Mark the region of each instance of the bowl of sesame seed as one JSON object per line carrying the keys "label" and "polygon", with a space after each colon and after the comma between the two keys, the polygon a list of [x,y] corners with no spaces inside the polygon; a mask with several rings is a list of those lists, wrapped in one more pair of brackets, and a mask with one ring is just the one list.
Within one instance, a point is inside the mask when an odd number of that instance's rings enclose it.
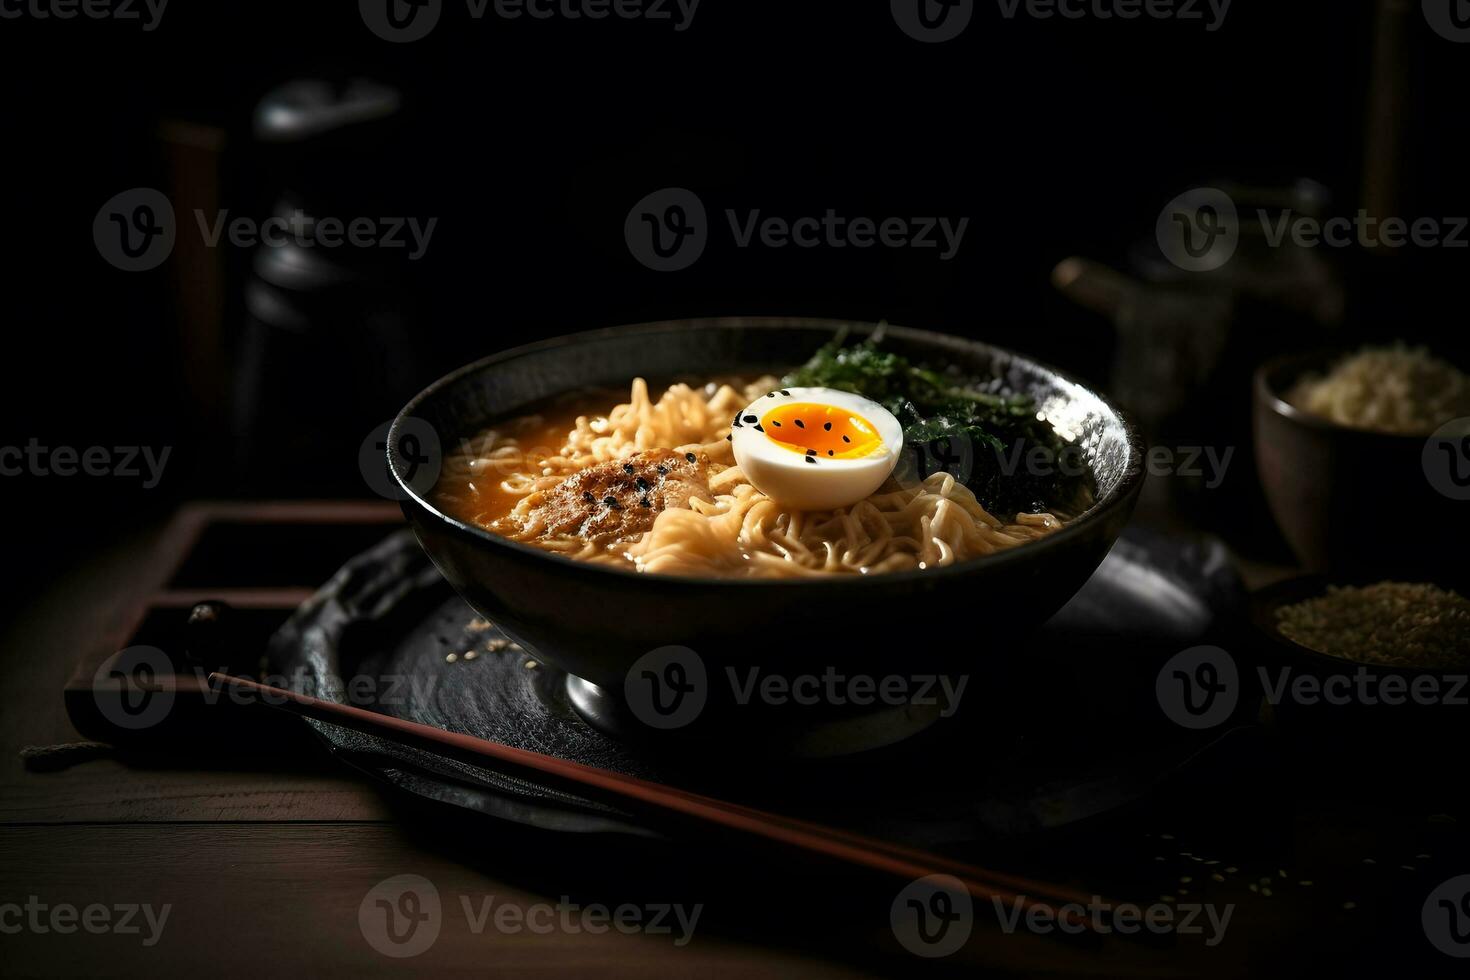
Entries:
{"label": "bowl of sesame seed", "polygon": [[[1375,721],[1390,717],[1413,718],[1417,726],[1428,718],[1463,731],[1470,718],[1470,598],[1464,583],[1382,580],[1307,575],[1275,584],[1252,595],[1251,617],[1259,642],[1256,648],[1260,685],[1275,717],[1337,718],[1353,724],[1370,715]],[[1362,730],[1363,735],[1377,737],[1383,731],[1377,723]]]}

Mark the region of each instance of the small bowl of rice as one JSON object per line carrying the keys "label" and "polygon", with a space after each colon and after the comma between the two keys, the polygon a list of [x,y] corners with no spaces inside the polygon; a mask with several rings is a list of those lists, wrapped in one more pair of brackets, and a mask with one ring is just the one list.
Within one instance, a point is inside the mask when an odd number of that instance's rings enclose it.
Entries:
{"label": "small bowl of rice", "polygon": [[1439,452],[1458,453],[1458,444],[1443,439],[1447,428],[1463,427],[1470,437],[1470,377],[1454,364],[1424,348],[1397,344],[1287,356],[1267,363],[1256,372],[1254,387],[1254,436],[1256,461],[1262,487],[1277,525],[1305,568],[1315,571],[1368,571],[1400,577],[1451,571],[1466,564],[1465,549],[1470,546],[1470,490],[1461,494],[1432,468],[1461,464]]}

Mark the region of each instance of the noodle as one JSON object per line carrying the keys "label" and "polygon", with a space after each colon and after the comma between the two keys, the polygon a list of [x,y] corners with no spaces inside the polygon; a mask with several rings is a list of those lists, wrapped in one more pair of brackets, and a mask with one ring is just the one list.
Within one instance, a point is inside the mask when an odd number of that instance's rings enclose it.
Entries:
{"label": "noodle", "polygon": [[[530,445],[547,423],[543,416],[524,416],[469,438],[446,461],[436,496],[449,510],[496,533],[575,559],[628,566],[652,573],[728,577],[786,577],[879,573],[944,566],[1023,544],[1058,530],[1063,522],[1052,513],[1020,514],[1009,524],[986,512],[972,492],[948,473],[938,472],[909,487],[891,477],[873,496],[836,511],[806,513],[785,508],[750,485],[735,462],[728,436],[732,415],[778,382],[769,376],[746,384],[671,385],[654,401],[643,378],[633,381],[629,399],[603,416],[579,415],[559,447]],[[688,508],[666,508],[643,535],[605,547],[576,536],[547,536],[535,515],[543,495],[583,468],[654,449],[705,453],[710,461],[710,500],[694,498]]]}

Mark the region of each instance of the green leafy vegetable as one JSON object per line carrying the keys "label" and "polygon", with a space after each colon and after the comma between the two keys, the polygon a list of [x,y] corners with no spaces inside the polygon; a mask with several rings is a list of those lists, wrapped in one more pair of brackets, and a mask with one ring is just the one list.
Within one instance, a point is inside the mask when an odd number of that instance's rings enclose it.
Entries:
{"label": "green leafy vegetable", "polygon": [[847,346],[842,335],[816,352],[807,363],[783,379],[786,385],[826,387],[857,393],[883,405],[903,425],[905,449],[899,475],[921,478],[943,469],[967,485],[989,512],[1008,518],[1016,513],[1053,509],[1068,503],[1076,489],[1074,480],[1067,475],[1064,451],[1069,447],[1046,421],[1038,419],[1034,400],[1024,396],[1004,396],[981,390],[976,381],[957,374],[915,365],[899,354],[883,350],[871,339]]}

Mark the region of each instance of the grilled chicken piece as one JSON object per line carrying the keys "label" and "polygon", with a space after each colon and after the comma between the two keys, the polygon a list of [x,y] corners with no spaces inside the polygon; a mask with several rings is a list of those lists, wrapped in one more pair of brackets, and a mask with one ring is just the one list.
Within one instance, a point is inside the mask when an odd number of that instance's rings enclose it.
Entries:
{"label": "grilled chicken piece", "polygon": [[651,450],[583,469],[547,492],[531,511],[528,527],[537,528],[542,537],[577,536],[596,543],[607,543],[646,532],[663,509],[687,507],[691,498],[711,499],[708,483],[708,459],[704,454]]}

